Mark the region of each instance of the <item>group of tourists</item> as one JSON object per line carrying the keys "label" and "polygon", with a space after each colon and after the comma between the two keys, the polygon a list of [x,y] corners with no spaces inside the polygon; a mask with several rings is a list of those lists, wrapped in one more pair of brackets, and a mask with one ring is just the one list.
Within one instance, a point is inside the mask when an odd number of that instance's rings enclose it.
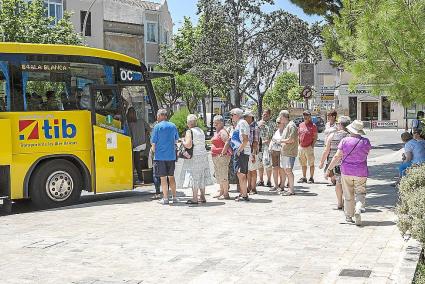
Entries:
{"label": "group of tourists", "polygon": [[[215,133],[211,140],[211,152],[214,169],[214,179],[220,187],[215,197],[221,199],[232,199],[229,193],[230,183],[236,183],[238,191],[235,201],[250,201],[249,195],[257,194],[257,187],[265,187],[284,196],[291,196],[297,194],[294,188],[295,180],[293,170],[297,156],[303,172],[297,183],[315,183],[315,145],[318,139],[318,131],[309,111],[304,111],[303,116],[304,120],[298,127],[290,118],[290,111],[282,110],[273,121],[271,110],[264,110],[261,120],[257,122],[253,111],[236,108],[231,110],[231,127],[226,127],[223,116],[217,115],[213,119]],[[196,115],[190,114],[187,118],[188,129],[180,140],[175,124],[167,121],[167,111],[161,108],[157,115],[157,122],[152,132],[153,170],[159,194],[159,182],[162,190],[161,204],[179,202],[176,193],[176,188],[191,188],[193,193],[187,204],[206,203],[205,187],[214,183],[209,164],[204,131],[197,126],[198,119]],[[361,212],[365,209],[366,181],[368,176],[367,157],[371,147],[370,141],[364,137],[363,122],[356,120],[351,122],[349,117],[343,116],[337,117],[336,111],[330,111],[325,131],[325,148],[321,158],[319,168],[325,170],[325,175],[335,185],[338,209],[345,209],[346,221],[361,225]],[[181,172],[176,182],[174,176],[177,156],[184,159]],[[180,141],[181,145],[176,154],[176,145]],[[167,197],[170,189],[173,197]]]}

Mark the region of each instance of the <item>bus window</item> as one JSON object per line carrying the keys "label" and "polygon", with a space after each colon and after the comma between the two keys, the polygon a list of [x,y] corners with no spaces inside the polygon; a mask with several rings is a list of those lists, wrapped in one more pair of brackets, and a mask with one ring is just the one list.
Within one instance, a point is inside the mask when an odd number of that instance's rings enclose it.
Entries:
{"label": "bus window", "polygon": [[67,83],[70,79],[70,70],[69,63],[29,62],[21,64],[22,78],[22,91],[23,95],[24,109],[28,111],[58,111],[64,109],[61,99],[61,94],[67,92]]}
{"label": "bus window", "polygon": [[10,83],[9,78],[8,63],[3,61],[0,61],[0,112],[9,111],[10,109]]}
{"label": "bus window", "polygon": [[115,81],[115,73],[113,67],[99,64],[64,62],[28,62],[22,64],[22,91],[24,99],[25,110],[30,111],[57,111],[68,110],[91,109],[90,90],[84,91],[85,86],[88,89],[91,84],[98,85],[113,84]]}

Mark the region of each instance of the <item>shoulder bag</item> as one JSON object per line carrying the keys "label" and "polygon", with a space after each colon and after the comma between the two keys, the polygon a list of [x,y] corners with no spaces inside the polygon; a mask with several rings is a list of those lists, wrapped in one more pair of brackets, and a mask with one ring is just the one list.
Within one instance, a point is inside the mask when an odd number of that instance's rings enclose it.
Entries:
{"label": "shoulder bag", "polygon": [[189,148],[184,147],[183,143],[181,143],[178,149],[178,157],[184,159],[191,159],[193,155],[193,150],[194,146],[193,139],[193,133],[191,129],[190,131],[192,139],[192,146],[193,147]]}

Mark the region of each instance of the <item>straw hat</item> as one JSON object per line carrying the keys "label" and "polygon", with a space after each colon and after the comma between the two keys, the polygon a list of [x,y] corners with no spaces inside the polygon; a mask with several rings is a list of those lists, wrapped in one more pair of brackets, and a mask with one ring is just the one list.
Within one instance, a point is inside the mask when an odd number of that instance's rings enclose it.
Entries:
{"label": "straw hat", "polygon": [[363,131],[364,126],[363,122],[359,120],[354,120],[351,124],[347,126],[347,130],[352,134],[363,135],[367,134]]}

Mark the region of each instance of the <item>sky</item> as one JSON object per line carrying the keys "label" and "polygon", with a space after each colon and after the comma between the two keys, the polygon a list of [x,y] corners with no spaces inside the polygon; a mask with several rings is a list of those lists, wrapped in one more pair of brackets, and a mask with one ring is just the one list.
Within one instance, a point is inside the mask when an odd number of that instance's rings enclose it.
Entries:
{"label": "sky", "polygon": [[[197,22],[198,17],[196,16],[197,10],[197,0],[167,0],[170,11],[173,19],[174,25],[174,33],[176,33],[180,27],[183,21],[184,16],[189,16],[193,22]],[[288,0],[275,0],[274,6],[265,7],[265,11],[270,11],[280,9],[282,9],[288,12],[296,15],[302,19],[310,23],[322,20],[322,18],[317,16],[310,16],[303,13],[302,9],[297,6],[293,4]]]}

